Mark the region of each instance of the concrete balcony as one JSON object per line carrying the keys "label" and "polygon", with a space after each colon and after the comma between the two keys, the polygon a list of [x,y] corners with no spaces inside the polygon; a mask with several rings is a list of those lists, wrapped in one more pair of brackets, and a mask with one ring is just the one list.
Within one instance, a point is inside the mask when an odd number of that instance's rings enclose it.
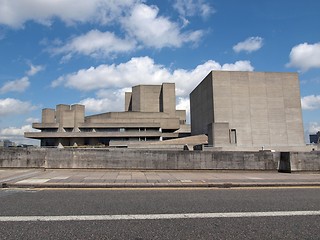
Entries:
{"label": "concrete balcony", "polygon": [[127,131],[129,132],[25,132],[24,136],[28,138],[40,139],[45,138],[109,138],[120,137],[118,138],[139,137],[159,137],[161,136],[161,132],[157,131],[149,131],[133,132]]}

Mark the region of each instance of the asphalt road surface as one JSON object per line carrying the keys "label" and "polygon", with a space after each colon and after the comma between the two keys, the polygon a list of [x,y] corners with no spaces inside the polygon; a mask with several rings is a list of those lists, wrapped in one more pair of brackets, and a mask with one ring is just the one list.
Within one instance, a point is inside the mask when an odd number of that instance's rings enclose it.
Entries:
{"label": "asphalt road surface", "polygon": [[136,240],[145,239],[320,239],[320,188],[313,188],[217,189],[123,189],[119,190],[109,189],[99,190],[95,189],[71,189],[67,190],[59,189],[44,190],[20,189],[0,189],[0,239],[132,239]]}

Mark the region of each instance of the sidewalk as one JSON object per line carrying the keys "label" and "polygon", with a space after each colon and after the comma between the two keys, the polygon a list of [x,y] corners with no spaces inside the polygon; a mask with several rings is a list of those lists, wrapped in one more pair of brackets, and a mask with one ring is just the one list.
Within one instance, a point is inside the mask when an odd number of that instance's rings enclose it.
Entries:
{"label": "sidewalk", "polygon": [[124,188],[173,187],[217,187],[221,188],[240,187],[266,187],[301,186],[320,186],[320,173],[303,172],[299,173],[282,173],[266,171],[234,171],[202,170],[192,170],[188,171],[184,170],[179,171],[171,170],[160,170],[156,171],[152,170],[115,170],[97,169],[95,170],[77,169],[0,169],[0,187],[4,188],[8,187],[13,188],[104,188]]}

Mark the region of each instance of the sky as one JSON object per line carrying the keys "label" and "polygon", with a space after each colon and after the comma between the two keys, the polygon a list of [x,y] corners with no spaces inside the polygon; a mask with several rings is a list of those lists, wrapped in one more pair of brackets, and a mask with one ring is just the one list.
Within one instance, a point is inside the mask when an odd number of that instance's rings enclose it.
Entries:
{"label": "sky", "polygon": [[176,83],[177,109],[186,109],[189,116],[189,94],[211,70],[299,72],[302,111],[305,136],[320,130],[320,0],[270,0],[266,1],[246,0],[163,0],[159,1],[135,0],[61,0],[57,1],[45,0],[0,0],[0,139],[9,139],[18,143],[38,144],[23,137],[24,131],[35,131],[32,127],[32,122],[41,122],[41,109],[46,108],[54,108],[58,104],[84,104],[86,108],[86,115],[124,110],[124,92],[139,84],[160,84],[164,82],[172,82]]}

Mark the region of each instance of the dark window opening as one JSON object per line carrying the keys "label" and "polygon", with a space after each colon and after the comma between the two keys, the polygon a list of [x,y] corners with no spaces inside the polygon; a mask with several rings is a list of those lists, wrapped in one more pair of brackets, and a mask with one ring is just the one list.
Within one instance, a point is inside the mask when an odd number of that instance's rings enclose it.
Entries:
{"label": "dark window opening", "polygon": [[229,139],[230,137],[230,143],[233,144],[237,144],[237,140],[236,129],[230,129],[229,136],[230,134]]}

